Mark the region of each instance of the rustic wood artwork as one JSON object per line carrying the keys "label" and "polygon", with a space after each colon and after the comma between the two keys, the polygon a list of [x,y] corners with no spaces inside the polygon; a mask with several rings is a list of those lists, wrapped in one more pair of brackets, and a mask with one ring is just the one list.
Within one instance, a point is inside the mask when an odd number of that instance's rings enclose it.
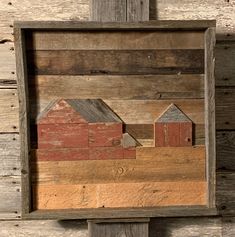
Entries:
{"label": "rustic wood artwork", "polygon": [[17,50],[23,53],[21,72],[23,76],[24,86],[20,94],[26,98],[22,107],[22,131],[25,127],[22,143],[26,150],[21,156],[29,158],[23,160],[23,193],[28,195],[23,202],[25,216],[52,216],[70,211],[72,218],[147,217],[158,215],[184,215],[184,210],[193,210],[197,213],[214,211],[214,182],[213,83],[213,33],[214,22],[189,22],[161,22],[125,23],[85,23],[61,24],[48,22],[40,28],[29,22],[15,25],[25,33],[18,33],[24,40]]}

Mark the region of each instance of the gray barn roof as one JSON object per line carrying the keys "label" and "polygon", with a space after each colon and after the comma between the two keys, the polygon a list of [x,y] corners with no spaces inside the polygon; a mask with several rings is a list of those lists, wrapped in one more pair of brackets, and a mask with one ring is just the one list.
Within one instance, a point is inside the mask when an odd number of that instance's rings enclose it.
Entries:
{"label": "gray barn roof", "polygon": [[[65,101],[89,123],[104,122],[121,122],[122,124],[122,120],[109,108],[107,104],[106,104],[100,99],[64,99],[64,101]],[[55,100],[48,104],[48,105],[42,113],[38,116],[37,120],[40,120],[41,118],[45,117],[47,113],[51,110],[53,106],[59,102],[61,100]]]}

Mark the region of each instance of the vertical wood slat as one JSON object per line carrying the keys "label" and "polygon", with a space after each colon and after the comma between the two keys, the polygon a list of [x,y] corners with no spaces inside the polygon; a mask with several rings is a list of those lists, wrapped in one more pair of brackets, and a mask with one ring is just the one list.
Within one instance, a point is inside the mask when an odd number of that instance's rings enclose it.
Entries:
{"label": "vertical wood slat", "polygon": [[[138,21],[149,20],[149,0],[91,0],[91,20],[96,21]],[[122,236],[129,237],[133,236],[138,237],[148,237],[149,235],[148,231],[149,225],[147,220],[147,222],[140,219],[136,219],[129,223],[114,223],[115,221],[111,219],[111,223],[103,223],[102,220],[100,224],[93,221],[88,221],[88,227],[89,237],[118,236]]]}
{"label": "vertical wood slat", "polygon": [[25,46],[25,38],[22,29],[16,27],[14,28],[15,48],[16,62],[16,66],[18,85],[19,108],[20,140],[20,149],[21,171],[21,179],[23,184],[21,188],[22,200],[22,217],[30,212],[31,206],[30,178],[29,169],[29,163],[28,159],[29,153],[30,136],[29,125],[29,120],[28,116],[29,114],[28,107],[29,109],[28,102],[28,96],[27,73],[26,63]]}
{"label": "vertical wood slat", "polygon": [[92,21],[107,22],[125,22],[126,20],[126,0],[90,0],[90,4],[91,8],[90,13],[90,17]]}
{"label": "vertical wood slat", "polygon": [[91,2],[91,13],[90,13],[92,22],[93,21],[110,22],[114,21],[115,22],[123,22],[128,21],[126,22],[143,21],[148,21],[149,19],[149,0],[90,0]]}
{"label": "vertical wood slat", "polygon": [[116,236],[125,237],[148,237],[149,235],[149,219],[140,218],[140,219],[126,219],[101,220],[95,221],[97,220],[88,220],[88,233],[89,237],[102,237],[106,236],[111,237],[118,237]]}
{"label": "vertical wood slat", "polygon": [[148,21],[149,19],[149,0],[127,0],[127,20],[128,22],[141,21]]}
{"label": "vertical wood slat", "polygon": [[208,193],[208,207],[212,208],[215,207],[215,187],[216,179],[215,175],[216,163],[216,149],[215,145],[216,143],[215,138],[216,140],[215,129],[215,89],[214,70],[215,64],[214,51],[214,47],[216,42],[215,33],[215,28],[211,27],[205,33],[205,78],[206,76],[205,83],[205,118],[206,138],[206,147],[207,167],[207,171]]}

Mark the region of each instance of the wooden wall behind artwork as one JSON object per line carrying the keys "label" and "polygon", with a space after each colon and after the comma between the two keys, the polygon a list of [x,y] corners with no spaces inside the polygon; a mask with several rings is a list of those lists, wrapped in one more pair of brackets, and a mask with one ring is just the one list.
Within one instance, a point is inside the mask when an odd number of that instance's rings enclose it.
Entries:
{"label": "wooden wall behind artwork", "polygon": [[[216,47],[216,111],[217,137],[217,205],[222,217],[210,218],[175,218],[154,220],[150,227],[151,236],[159,235],[164,237],[177,236],[198,236],[234,236],[235,194],[232,192],[235,180],[235,103],[235,69],[234,65],[235,57],[235,0],[193,0],[189,1],[185,0],[150,0],[150,7],[151,18],[160,20],[173,19],[217,19],[217,37],[218,41]],[[13,38],[12,32],[13,20],[89,20],[89,0],[74,0],[68,1],[56,0],[52,1],[44,0],[1,0],[0,7],[0,220],[0,233],[0,237],[32,236],[75,236],[84,237],[88,236],[86,224],[73,221],[56,222],[52,221],[20,221],[20,196],[20,177],[18,121],[18,101],[16,88],[15,61]]]}

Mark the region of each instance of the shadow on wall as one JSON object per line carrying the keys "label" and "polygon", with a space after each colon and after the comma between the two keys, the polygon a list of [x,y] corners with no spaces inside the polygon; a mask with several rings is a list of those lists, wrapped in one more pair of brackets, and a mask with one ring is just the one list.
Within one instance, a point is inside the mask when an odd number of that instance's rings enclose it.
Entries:
{"label": "shadow on wall", "polygon": [[150,12],[150,20],[157,20],[158,16],[157,15],[157,0],[149,0]]}

